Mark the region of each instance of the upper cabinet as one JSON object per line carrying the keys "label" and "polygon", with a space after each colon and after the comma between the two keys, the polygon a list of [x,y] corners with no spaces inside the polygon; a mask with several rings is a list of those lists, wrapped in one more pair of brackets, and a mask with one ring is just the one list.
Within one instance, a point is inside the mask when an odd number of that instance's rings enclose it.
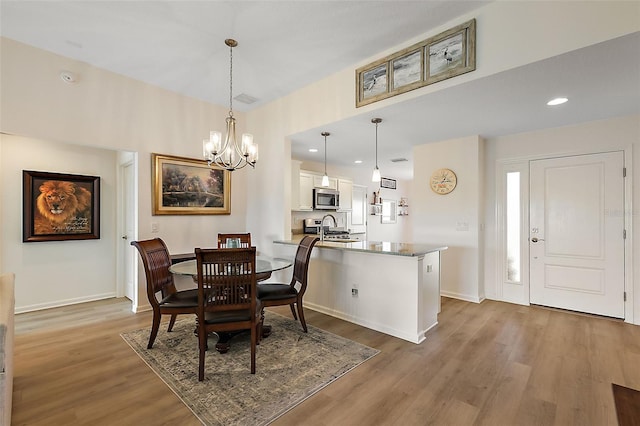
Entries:
{"label": "upper cabinet", "polygon": [[[313,178],[313,187],[323,187],[322,185],[322,181],[323,175],[315,175],[314,173]],[[330,177],[329,178],[329,184],[328,188],[331,189],[337,190],[338,188],[338,179]]]}
{"label": "upper cabinet", "polygon": [[311,173],[301,172],[300,167],[301,162],[293,160],[292,163],[291,188],[291,210],[312,210],[313,207],[312,202],[313,177]]}
{"label": "upper cabinet", "polygon": [[314,177],[311,173],[301,172],[299,174],[299,199],[298,206],[297,210],[313,210],[313,197]]}
{"label": "upper cabinet", "polygon": [[352,210],[353,184],[351,180],[342,179],[338,179],[338,190],[340,194],[339,203],[339,210],[345,210],[349,211]]}
{"label": "upper cabinet", "polygon": [[[301,162],[297,161],[292,161],[292,180],[291,209],[295,211],[308,211],[313,210],[313,187],[322,187],[322,174],[299,169]],[[352,196],[353,184],[351,180],[333,177],[329,177],[329,188],[340,191],[339,210],[344,211],[350,211],[352,208]]]}

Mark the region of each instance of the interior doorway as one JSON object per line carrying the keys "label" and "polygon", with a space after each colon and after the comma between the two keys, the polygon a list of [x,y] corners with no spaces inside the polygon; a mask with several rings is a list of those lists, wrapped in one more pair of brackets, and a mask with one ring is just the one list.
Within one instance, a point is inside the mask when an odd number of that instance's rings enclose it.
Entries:
{"label": "interior doorway", "polygon": [[132,310],[135,311],[138,304],[137,277],[137,264],[136,260],[137,252],[129,243],[137,238],[137,183],[136,174],[137,166],[135,153],[122,153],[123,157],[120,167],[120,183],[119,187],[120,211],[118,216],[120,222],[118,228],[120,230],[118,251],[119,253],[120,274],[119,274],[123,289],[123,295],[132,302]]}

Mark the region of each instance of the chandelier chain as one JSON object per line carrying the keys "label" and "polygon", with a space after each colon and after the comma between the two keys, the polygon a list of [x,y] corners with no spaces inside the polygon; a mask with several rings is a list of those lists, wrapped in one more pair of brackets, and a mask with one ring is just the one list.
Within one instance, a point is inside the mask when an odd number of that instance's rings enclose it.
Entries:
{"label": "chandelier chain", "polygon": [[232,118],[233,114],[233,110],[232,105],[233,95],[233,46],[230,46],[230,74],[229,78],[230,84],[229,99],[229,103],[230,107],[229,114]]}

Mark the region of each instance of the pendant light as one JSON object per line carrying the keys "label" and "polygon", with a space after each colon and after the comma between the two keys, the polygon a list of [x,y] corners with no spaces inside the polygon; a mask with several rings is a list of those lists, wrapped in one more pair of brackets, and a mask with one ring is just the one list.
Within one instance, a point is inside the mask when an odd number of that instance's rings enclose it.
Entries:
{"label": "pendant light", "polygon": [[378,166],[378,124],[382,122],[382,118],[374,118],[370,121],[375,124],[376,133],[375,134],[375,167],[373,171],[372,178],[372,182],[380,182],[381,180],[381,175]]}
{"label": "pendant light", "polygon": [[238,45],[237,41],[232,39],[226,39],[225,43],[230,49],[230,68],[229,111],[226,121],[226,132],[224,144],[222,142],[222,134],[218,131],[211,131],[209,139],[203,140],[203,156],[207,161],[209,166],[214,165],[230,171],[243,168],[248,165],[254,168],[258,158],[258,145],[253,143],[253,136],[247,133],[243,134],[241,140],[241,146],[236,139],[236,121],[233,115],[232,100],[233,102],[233,48]]}
{"label": "pendant light", "polygon": [[326,169],[327,159],[326,160],[327,154],[327,137],[331,134],[328,132],[322,132],[321,134],[324,138],[324,157],[325,155],[324,162],[324,174],[322,178],[321,186],[325,187],[329,187],[329,180]]}

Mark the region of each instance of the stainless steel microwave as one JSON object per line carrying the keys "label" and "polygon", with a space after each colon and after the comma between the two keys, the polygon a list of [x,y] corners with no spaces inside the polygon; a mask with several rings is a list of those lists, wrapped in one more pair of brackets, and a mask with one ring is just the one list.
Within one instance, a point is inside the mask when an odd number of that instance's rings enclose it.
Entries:
{"label": "stainless steel microwave", "polygon": [[337,190],[326,188],[313,188],[313,208],[316,210],[337,210],[339,207],[339,193]]}

